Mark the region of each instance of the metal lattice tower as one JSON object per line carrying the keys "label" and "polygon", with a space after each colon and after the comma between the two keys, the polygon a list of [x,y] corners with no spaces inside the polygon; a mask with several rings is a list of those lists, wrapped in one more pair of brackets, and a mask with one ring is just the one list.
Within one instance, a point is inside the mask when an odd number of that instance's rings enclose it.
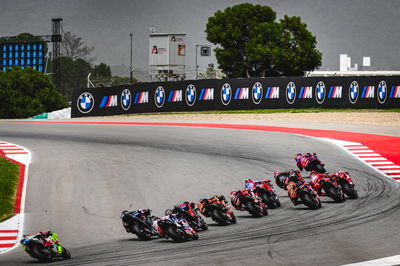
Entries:
{"label": "metal lattice tower", "polygon": [[53,44],[53,65],[54,81],[58,90],[64,95],[65,95],[65,89],[62,89],[62,93],[61,90],[61,63],[60,59],[61,53],[61,43],[62,39],[61,30],[61,24],[62,18],[56,18],[52,19],[52,30],[51,41]]}

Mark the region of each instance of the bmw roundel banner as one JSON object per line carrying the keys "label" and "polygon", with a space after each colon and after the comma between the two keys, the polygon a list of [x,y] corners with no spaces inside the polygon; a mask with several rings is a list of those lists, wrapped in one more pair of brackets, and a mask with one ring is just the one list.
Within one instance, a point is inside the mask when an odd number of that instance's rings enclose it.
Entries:
{"label": "bmw roundel banner", "polygon": [[72,105],[72,117],[93,116],[100,116],[139,113],[193,111],[216,110],[274,109],[295,108],[400,108],[400,76],[389,76],[357,77],[285,77],[263,78],[232,79],[196,80],[169,82],[153,82],[109,87],[78,89],[74,90]]}

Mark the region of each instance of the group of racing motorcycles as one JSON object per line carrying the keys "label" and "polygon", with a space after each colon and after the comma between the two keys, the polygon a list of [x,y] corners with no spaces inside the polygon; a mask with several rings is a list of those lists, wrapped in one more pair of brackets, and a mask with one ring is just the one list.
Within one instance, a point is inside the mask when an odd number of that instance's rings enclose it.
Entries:
{"label": "group of racing motorcycles", "polygon": [[[208,230],[208,226],[199,213],[206,217],[210,217],[214,221],[221,225],[236,224],[236,218],[227,201],[223,195],[214,195],[213,197],[200,199],[198,203],[190,202],[184,202],[176,205],[171,209],[167,209],[163,217],[152,216],[150,209],[141,209],[129,211],[124,210],[121,214],[122,223],[126,232],[136,234],[139,239],[148,240],[153,236],[169,239],[170,238],[177,242],[181,242],[190,239],[198,239],[198,231]],[[299,170],[279,171],[274,171],[274,178],[276,183],[280,188],[288,191],[289,197],[295,206],[303,204],[311,209],[317,209],[321,207],[320,197],[330,197],[336,202],[342,202],[346,200],[346,196],[351,199],[358,198],[357,191],[349,173],[341,171],[331,174],[326,173],[324,166],[315,153],[299,154],[294,157]],[[230,202],[236,210],[249,212],[254,217],[260,217],[268,215],[268,209],[274,209],[281,206],[280,200],[275,192],[270,180],[259,180],[245,179],[245,189],[230,192]],[[40,261],[48,261],[54,258],[63,258],[67,259],[71,257],[70,253],[58,243],[56,233],[49,231],[44,231],[32,236],[24,235],[21,243],[28,254]],[[299,171],[304,170],[310,172],[310,181],[306,182]]]}

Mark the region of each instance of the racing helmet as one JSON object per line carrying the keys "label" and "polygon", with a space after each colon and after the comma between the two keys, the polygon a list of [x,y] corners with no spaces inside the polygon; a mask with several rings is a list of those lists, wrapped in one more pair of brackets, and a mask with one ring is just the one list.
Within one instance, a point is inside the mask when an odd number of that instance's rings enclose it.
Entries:
{"label": "racing helmet", "polygon": [[277,177],[280,173],[281,172],[277,170],[275,171],[274,172],[274,177]]}

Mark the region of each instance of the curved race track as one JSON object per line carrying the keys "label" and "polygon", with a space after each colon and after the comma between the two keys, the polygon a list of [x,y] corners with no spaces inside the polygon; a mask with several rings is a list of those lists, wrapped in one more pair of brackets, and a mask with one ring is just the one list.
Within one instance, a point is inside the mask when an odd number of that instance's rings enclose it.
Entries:
{"label": "curved race track", "polygon": [[[398,184],[382,176],[333,145],[316,139],[289,134],[220,129],[119,125],[15,124],[2,123],[0,129],[1,140],[19,144],[31,150],[33,159],[30,168],[26,202],[25,232],[34,232],[47,228],[59,233],[61,242],[70,249],[73,256],[73,260],[57,262],[51,265],[80,265],[90,263],[94,265],[170,264],[267,265],[336,265],[361,261],[399,254],[400,201]],[[233,189],[242,187],[245,177],[270,177],[275,169],[285,170],[294,167],[294,153],[308,151],[317,152],[326,164],[329,171],[341,169],[351,172],[358,186],[360,198],[337,205],[324,198],[322,210],[312,211],[300,206],[294,207],[284,192],[279,190],[283,206],[279,209],[270,211],[269,216],[257,219],[248,217],[246,213],[237,212],[238,224],[225,227],[214,225],[210,219],[210,230],[200,233],[200,240],[176,244],[170,240],[156,239],[146,242],[138,241],[135,236],[126,234],[121,224],[119,214],[124,209],[144,207],[151,208],[156,215],[161,215],[166,208],[185,200],[193,201],[219,193],[227,194]],[[19,248],[0,257],[0,265],[32,265],[33,260]]]}

